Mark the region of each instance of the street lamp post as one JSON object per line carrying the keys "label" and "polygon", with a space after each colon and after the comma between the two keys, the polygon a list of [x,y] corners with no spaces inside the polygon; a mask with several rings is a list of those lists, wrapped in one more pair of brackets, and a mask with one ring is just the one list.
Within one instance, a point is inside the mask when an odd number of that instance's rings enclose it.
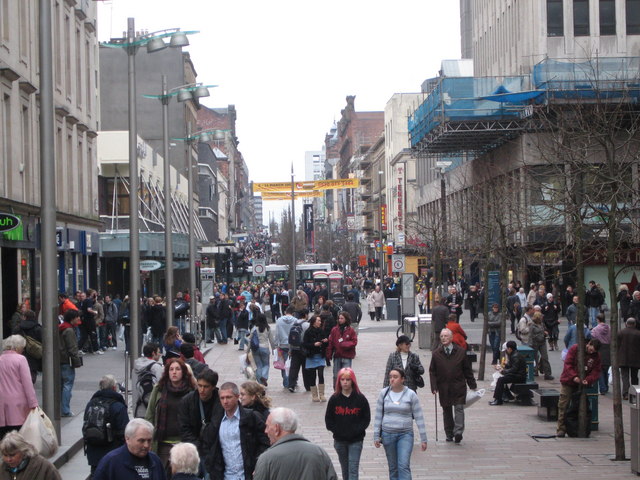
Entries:
{"label": "street lamp post", "polygon": [[292,251],[290,273],[290,289],[295,292],[297,280],[296,275],[296,234],[295,229],[296,225],[295,218],[295,203],[294,180],[294,175],[293,162],[291,165],[291,211],[292,233]]}
{"label": "street lamp post", "polygon": [[383,280],[384,254],[383,230],[382,211],[382,179],[384,172],[383,170],[378,170],[378,215],[379,221],[380,243],[379,272],[381,285]]}
{"label": "street lamp post", "polygon": [[[167,77],[164,73],[161,78],[162,84],[162,95],[144,95],[144,97],[159,99],[162,104],[164,173],[164,190],[165,230],[165,286],[166,304],[165,329],[169,328],[172,324],[174,308],[173,285],[173,249],[172,234],[171,187],[169,149],[169,130],[168,126],[169,102],[172,96],[177,96],[178,103],[209,96],[208,88],[216,85],[203,85],[199,83],[192,83],[173,88],[169,90],[167,84]],[[195,263],[195,247],[191,246],[192,231],[193,227],[191,214],[189,220],[189,261]],[[195,289],[195,266],[192,272],[190,267],[190,289]],[[188,165],[192,165],[189,146],[187,152]],[[195,310],[195,300],[191,302],[192,314]],[[192,193],[191,181],[189,178],[189,187]],[[193,195],[189,195],[190,200]],[[191,290],[193,298],[193,290]]]}
{"label": "street lamp post", "polygon": [[147,51],[151,53],[162,50],[167,47],[163,39],[170,37],[170,46],[177,48],[189,45],[187,35],[198,32],[183,32],[178,29],[169,29],[137,36],[135,30],[135,18],[128,18],[126,39],[122,42],[105,43],[101,45],[114,48],[124,48],[128,57],[128,104],[129,114],[128,118],[129,128],[129,204],[130,214],[129,237],[130,256],[129,263],[130,341],[131,367],[140,354],[139,342],[140,334],[140,263],[139,240],[139,203],[138,199],[139,181],[137,145],[135,56],[140,46],[146,45]]}

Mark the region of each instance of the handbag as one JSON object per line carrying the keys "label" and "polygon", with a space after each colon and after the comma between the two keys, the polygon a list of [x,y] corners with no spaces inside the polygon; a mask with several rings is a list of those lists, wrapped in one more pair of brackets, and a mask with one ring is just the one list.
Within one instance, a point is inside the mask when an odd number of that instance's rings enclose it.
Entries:
{"label": "handbag", "polygon": [[58,451],[58,440],[52,423],[45,413],[39,406],[30,411],[26,419],[19,432],[27,442],[33,445],[40,455],[46,458],[53,456]]}
{"label": "handbag", "polygon": [[423,378],[422,375],[417,375],[415,378],[415,383],[417,388],[423,388],[425,387],[425,383]]}

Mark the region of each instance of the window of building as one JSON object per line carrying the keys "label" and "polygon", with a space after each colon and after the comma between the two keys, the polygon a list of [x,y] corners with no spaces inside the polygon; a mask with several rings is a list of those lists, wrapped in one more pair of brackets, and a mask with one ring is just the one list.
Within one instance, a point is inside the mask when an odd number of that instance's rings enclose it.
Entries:
{"label": "window of building", "polygon": [[563,4],[562,0],[547,0],[547,36],[564,36],[563,13]]}
{"label": "window of building", "polygon": [[574,36],[586,36],[590,35],[589,12],[589,0],[573,0],[573,14],[574,32]]}
{"label": "window of building", "polygon": [[599,27],[601,36],[608,35],[616,35],[616,25],[615,4],[615,0],[600,0],[599,5]]}
{"label": "window of building", "polygon": [[626,0],[626,35],[640,35],[640,0]]}

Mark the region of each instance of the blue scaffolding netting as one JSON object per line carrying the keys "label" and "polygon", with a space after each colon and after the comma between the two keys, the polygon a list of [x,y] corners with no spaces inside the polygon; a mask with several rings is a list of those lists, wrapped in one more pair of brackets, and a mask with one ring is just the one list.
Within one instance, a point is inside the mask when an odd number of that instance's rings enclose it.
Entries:
{"label": "blue scaffolding netting", "polygon": [[[428,151],[432,142],[434,148],[452,151],[458,149],[464,150],[464,138],[472,140],[473,149],[482,148],[483,128],[487,148],[496,144],[496,133],[502,128],[511,136],[515,130],[514,121],[527,118],[531,113],[531,105],[557,100],[602,98],[607,99],[624,98],[637,103],[640,97],[640,57],[616,57],[579,61],[546,59],[534,66],[531,75],[507,77],[443,77],[436,80],[435,86],[423,102],[408,119],[408,127],[412,148],[422,144]],[[450,134],[452,140],[448,147],[446,139],[438,138],[439,133]],[[471,131],[475,132],[473,136],[463,134]]]}

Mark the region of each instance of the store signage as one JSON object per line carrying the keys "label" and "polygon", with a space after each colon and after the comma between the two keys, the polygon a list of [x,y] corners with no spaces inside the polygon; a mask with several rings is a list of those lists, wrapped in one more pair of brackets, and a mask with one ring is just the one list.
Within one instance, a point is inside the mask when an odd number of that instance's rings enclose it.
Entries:
{"label": "store signage", "polygon": [[21,222],[19,217],[8,213],[0,213],[0,232],[6,232],[10,231],[19,227]]}
{"label": "store signage", "polygon": [[151,271],[160,269],[163,265],[161,262],[154,260],[143,260],[141,261],[140,262],[140,270],[143,271]]}

